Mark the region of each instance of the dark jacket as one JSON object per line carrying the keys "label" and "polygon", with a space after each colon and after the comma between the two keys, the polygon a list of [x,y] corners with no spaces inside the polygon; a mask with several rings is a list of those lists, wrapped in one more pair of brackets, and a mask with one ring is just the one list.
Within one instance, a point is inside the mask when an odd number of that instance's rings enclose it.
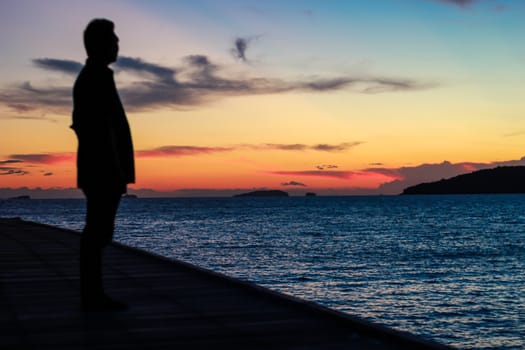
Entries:
{"label": "dark jacket", "polygon": [[73,89],[73,123],[71,127],[76,133],[78,140],[77,167],[77,186],[83,189],[118,190],[125,193],[127,183],[134,183],[135,179],[133,147],[129,125],[114,82],[113,71],[103,64],[99,64],[88,60],[78,76]]}

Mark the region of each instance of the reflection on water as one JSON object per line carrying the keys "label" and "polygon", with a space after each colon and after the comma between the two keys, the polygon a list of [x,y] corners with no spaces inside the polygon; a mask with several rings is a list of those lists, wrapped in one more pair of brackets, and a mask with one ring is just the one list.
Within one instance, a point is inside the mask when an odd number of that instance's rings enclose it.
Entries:
{"label": "reflection on water", "polygon": [[[464,348],[520,349],[524,347],[525,322],[523,316],[525,301],[525,195],[482,195],[476,196],[326,197],[187,199],[140,199],[123,201],[117,222],[116,240],[257,283],[267,287],[307,299],[378,322]],[[77,229],[82,227],[84,204],[82,200],[33,200],[16,203],[0,202],[1,216],[20,216],[26,219]]]}

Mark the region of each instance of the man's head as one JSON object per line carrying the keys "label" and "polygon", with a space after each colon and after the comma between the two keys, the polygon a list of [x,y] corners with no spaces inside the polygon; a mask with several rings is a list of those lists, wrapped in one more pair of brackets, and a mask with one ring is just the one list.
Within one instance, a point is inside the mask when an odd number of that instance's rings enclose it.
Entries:
{"label": "man's head", "polygon": [[118,44],[119,39],[114,32],[114,23],[106,19],[93,19],[86,28],[84,32],[84,44],[88,57],[108,64],[116,61],[119,47]]}

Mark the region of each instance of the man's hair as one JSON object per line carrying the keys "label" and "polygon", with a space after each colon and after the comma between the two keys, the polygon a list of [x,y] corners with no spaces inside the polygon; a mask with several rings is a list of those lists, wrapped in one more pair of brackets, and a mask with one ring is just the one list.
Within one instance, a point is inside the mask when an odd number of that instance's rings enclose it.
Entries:
{"label": "man's hair", "polygon": [[114,31],[114,24],[112,21],[105,19],[93,19],[89,23],[84,31],[84,44],[88,57],[96,56],[104,51],[111,39]]}

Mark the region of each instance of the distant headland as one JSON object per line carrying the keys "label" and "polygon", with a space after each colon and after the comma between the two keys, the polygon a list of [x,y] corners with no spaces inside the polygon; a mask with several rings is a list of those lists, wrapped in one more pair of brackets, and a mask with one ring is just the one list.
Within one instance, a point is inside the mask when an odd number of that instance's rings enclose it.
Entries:
{"label": "distant headland", "polygon": [[279,190],[260,190],[258,191],[253,191],[251,192],[234,195],[233,197],[288,197],[289,195],[287,192]]}
{"label": "distant headland", "polygon": [[525,166],[506,166],[490,169],[481,170],[453,177],[449,179],[443,179],[435,182],[423,183],[404,189],[402,195],[423,194],[488,194],[492,193],[497,194],[525,193]]}

